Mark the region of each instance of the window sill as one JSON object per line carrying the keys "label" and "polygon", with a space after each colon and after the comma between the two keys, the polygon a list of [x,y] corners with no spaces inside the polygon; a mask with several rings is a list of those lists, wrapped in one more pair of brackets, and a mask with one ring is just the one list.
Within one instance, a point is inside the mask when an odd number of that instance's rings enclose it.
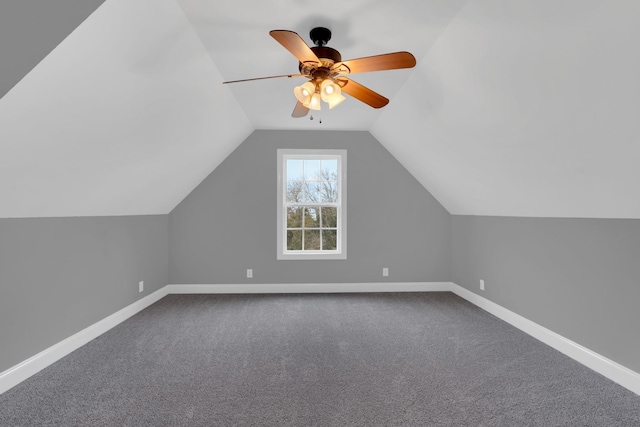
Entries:
{"label": "window sill", "polygon": [[346,253],[297,253],[279,253],[277,257],[278,260],[346,260],[347,258]]}

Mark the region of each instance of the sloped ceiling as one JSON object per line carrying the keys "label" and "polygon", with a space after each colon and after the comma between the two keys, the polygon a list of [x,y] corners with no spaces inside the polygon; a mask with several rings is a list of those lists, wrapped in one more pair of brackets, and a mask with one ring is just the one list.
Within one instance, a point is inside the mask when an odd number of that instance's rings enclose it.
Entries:
{"label": "sloped ceiling", "polygon": [[402,107],[384,111],[370,131],[450,211],[454,214],[615,218],[640,218],[640,49],[640,1],[485,1],[469,1],[423,58],[393,101]]}
{"label": "sloped ceiling", "polygon": [[[0,118],[0,217],[166,214],[255,129],[369,130],[451,213],[476,215],[640,218],[640,103],[640,57],[636,42],[640,39],[640,3],[635,0],[540,0],[438,0],[391,2],[372,0],[312,2],[308,0],[205,2],[199,0],[106,0],[85,21],[81,12],[71,19],[69,13],[51,14],[50,30],[28,40],[2,34],[0,61],[12,64],[12,79],[1,81]],[[376,111],[351,98],[333,110],[314,114],[314,120],[290,118],[295,101],[291,89],[301,81],[289,78],[225,85],[221,81],[297,72],[297,61],[267,34],[272,29],[293,29],[309,42],[308,31],[315,26],[326,26],[334,32],[330,44],[347,59],[403,50],[411,51],[419,62],[415,69],[353,75],[353,79],[392,99],[387,107]],[[28,21],[29,9],[0,4],[0,15]],[[48,55],[36,66],[19,56],[23,50]],[[58,42],[65,27],[70,34],[54,49]],[[55,4],[68,9],[67,0]]]}
{"label": "sloped ceiling", "polygon": [[42,59],[106,0],[60,0],[52,1],[22,0],[20,1],[5,1],[0,4],[0,61],[0,99],[9,90]]}
{"label": "sloped ceiling", "polygon": [[155,214],[168,213],[231,152],[253,131],[253,127],[228,88],[220,84],[222,76],[179,6],[174,0],[107,0],[56,48],[0,100],[0,217],[87,216]]}

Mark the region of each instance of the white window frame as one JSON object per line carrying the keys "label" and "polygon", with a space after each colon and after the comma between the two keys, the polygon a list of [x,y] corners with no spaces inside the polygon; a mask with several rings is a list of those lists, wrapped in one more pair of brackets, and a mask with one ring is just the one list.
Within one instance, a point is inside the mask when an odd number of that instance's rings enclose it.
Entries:
{"label": "white window frame", "polygon": [[[277,149],[277,260],[343,260],[347,258],[347,250],[346,239],[347,231],[346,227],[347,221],[347,197],[346,192],[347,176],[346,172],[347,150],[321,149]],[[286,222],[286,166],[286,160],[291,158],[296,159],[309,159],[338,158],[338,189],[337,232],[336,251],[288,251],[286,245],[286,235],[287,231]],[[315,206],[318,204],[309,204]]]}

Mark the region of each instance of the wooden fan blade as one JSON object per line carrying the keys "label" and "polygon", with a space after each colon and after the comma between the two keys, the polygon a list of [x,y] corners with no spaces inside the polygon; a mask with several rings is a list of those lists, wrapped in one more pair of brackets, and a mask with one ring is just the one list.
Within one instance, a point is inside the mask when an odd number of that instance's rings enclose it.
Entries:
{"label": "wooden fan blade", "polygon": [[389,99],[356,82],[345,77],[341,77],[336,80],[340,81],[342,88],[342,92],[346,93],[376,109],[383,107],[389,103]]}
{"label": "wooden fan blade", "polygon": [[411,68],[417,64],[415,58],[410,52],[396,52],[392,53],[379,55],[349,60],[334,64],[332,70],[345,74],[353,74],[367,72],[396,69]]}
{"label": "wooden fan blade", "polygon": [[254,78],[237,80],[231,81],[226,81],[222,83],[224,84],[235,83],[252,81],[269,79],[287,77],[287,78],[296,77],[302,77],[305,75],[301,74],[286,74],[288,75],[283,75],[273,76]]}
{"label": "wooden fan blade", "polygon": [[297,118],[305,117],[308,113],[309,112],[309,108],[305,107],[300,101],[298,101],[291,115],[292,117]]}
{"label": "wooden fan blade", "polygon": [[269,34],[284,47],[297,58],[299,62],[303,63],[308,62],[312,62],[319,63],[320,61],[316,55],[298,34],[292,31],[284,30],[272,30]]}

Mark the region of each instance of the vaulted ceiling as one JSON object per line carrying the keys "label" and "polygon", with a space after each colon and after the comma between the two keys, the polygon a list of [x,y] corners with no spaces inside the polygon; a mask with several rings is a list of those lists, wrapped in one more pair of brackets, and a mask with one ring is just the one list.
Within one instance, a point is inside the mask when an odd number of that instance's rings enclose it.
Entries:
{"label": "vaulted ceiling", "polygon": [[[0,3],[0,217],[166,214],[255,129],[362,130],[371,132],[452,214],[482,215],[623,218],[640,218],[640,50],[640,3],[635,0],[523,0],[419,0],[396,2],[369,0],[312,2],[307,0],[208,2],[200,0],[57,0],[53,2],[27,1]],[[287,78],[223,85],[222,81],[298,72],[296,59],[267,34],[272,29],[292,29],[311,44],[307,33],[315,26],[326,26],[334,32],[329,43],[348,59],[404,50],[414,53],[418,65],[412,69],[359,74],[351,78],[390,98],[391,104],[377,111],[352,98],[332,110],[313,114],[315,120],[291,118],[294,86],[302,82]]]}

